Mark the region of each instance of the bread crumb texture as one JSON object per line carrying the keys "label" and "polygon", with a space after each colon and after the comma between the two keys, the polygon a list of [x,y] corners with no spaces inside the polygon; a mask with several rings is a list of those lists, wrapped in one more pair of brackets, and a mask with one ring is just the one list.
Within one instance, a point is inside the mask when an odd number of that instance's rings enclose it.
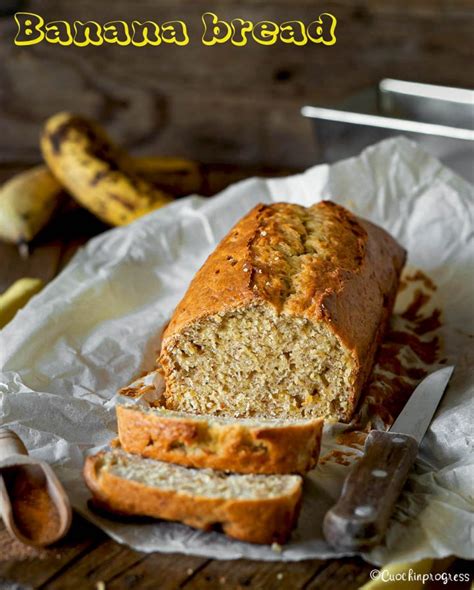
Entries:
{"label": "bread crumb texture", "polygon": [[399,274],[404,262],[404,250],[380,228],[357,218],[338,205],[323,201],[309,208],[285,203],[258,206],[233,228],[198,273],[175,313],[165,333],[160,361],[166,380],[166,404],[168,408],[198,413],[240,417],[289,418],[319,416],[332,419],[349,420],[361,389],[371,369],[376,348],[392,308]]}
{"label": "bread crumb texture", "polygon": [[119,451],[114,451],[103,455],[100,469],[104,469],[117,477],[137,482],[149,487],[172,491],[180,495],[198,496],[231,500],[238,499],[250,499],[254,500],[275,498],[295,492],[301,485],[301,477],[294,475],[253,475],[229,474],[209,469],[194,469],[126,454]]}

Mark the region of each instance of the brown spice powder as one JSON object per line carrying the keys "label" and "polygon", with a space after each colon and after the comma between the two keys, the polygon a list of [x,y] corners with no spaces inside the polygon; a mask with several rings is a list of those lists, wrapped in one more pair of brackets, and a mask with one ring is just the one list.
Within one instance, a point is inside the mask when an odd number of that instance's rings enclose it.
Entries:
{"label": "brown spice powder", "polygon": [[11,502],[14,521],[20,533],[25,537],[38,544],[48,544],[53,542],[59,528],[60,520],[58,512],[49,494],[46,481],[40,469],[35,466],[23,466],[6,468],[2,473]]}
{"label": "brown spice powder", "polygon": [[41,548],[29,546],[21,543],[12,537],[10,535],[5,529],[0,532],[0,564],[10,561],[20,561],[32,559],[45,559],[55,553],[54,552]]}

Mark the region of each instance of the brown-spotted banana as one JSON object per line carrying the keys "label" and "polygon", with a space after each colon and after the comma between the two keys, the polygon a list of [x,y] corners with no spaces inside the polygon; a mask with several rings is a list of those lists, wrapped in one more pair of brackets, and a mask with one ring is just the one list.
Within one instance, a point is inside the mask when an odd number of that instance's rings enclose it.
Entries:
{"label": "brown-spotted banana", "polygon": [[204,177],[201,168],[199,164],[189,159],[171,156],[146,156],[142,157],[133,158],[132,162],[136,173],[145,178],[153,184],[176,197],[202,192],[204,181]]}
{"label": "brown-spotted banana", "polygon": [[78,202],[102,220],[112,225],[125,225],[137,218],[172,201],[172,196],[155,186],[136,172],[132,158],[109,139],[106,133],[100,126],[84,117],[68,113],[59,113],[48,120],[44,127],[41,138],[41,147],[44,159],[56,178]]}
{"label": "brown-spotted banana", "polygon": [[45,166],[38,166],[24,172],[17,174],[0,187],[0,239],[21,246],[30,242],[49,220],[60,202],[63,191],[61,184],[57,181]]}
{"label": "brown-spotted banana", "polygon": [[[15,175],[0,187],[0,240],[23,246],[32,240],[39,231],[46,225],[65,194],[61,185],[46,166],[41,165]],[[146,156],[131,159],[135,172],[160,189],[177,197],[199,192],[203,185],[203,177],[200,167],[196,162],[183,158],[168,156]]]}

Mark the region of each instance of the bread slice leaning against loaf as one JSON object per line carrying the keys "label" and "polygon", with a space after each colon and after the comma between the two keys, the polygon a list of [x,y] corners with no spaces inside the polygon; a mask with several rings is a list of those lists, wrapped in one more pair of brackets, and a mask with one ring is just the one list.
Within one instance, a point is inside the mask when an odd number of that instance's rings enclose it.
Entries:
{"label": "bread slice leaning against loaf", "polygon": [[323,423],[321,418],[291,420],[237,419],[195,415],[150,407],[118,405],[116,409],[120,444],[125,451],[153,459],[199,468],[210,468],[240,473],[260,473],[265,474],[304,473],[316,466],[319,455]]}
{"label": "bread slice leaning against loaf", "polygon": [[289,418],[318,416],[341,421],[350,420],[373,365],[376,351],[390,318],[405,257],[405,250],[383,229],[331,202],[320,202],[308,208],[290,203],[259,204],[230,231],[198,272],[164,332],[159,362],[166,382],[165,396],[167,409],[239,417]]}
{"label": "bread slice leaning against loaf", "polygon": [[139,515],[180,522],[199,529],[223,531],[226,535],[243,541],[262,544],[283,543],[287,541],[297,521],[302,496],[302,477],[295,475],[244,475],[230,474],[209,470],[197,470],[143,458],[116,450],[87,457],[84,469],[84,477],[98,507],[123,515]]}

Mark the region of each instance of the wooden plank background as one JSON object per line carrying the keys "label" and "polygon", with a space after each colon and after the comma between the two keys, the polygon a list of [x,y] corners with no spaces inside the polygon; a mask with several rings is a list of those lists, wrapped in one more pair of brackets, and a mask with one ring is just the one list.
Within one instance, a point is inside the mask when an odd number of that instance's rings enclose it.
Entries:
{"label": "wooden plank background", "polygon": [[[39,159],[38,134],[44,119],[58,110],[67,109],[85,113],[101,120],[135,152],[177,154],[186,155],[204,162],[302,168],[315,162],[316,153],[309,122],[300,116],[299,109],[304,104],[333,103],[388,76],[427,82],[464,86],[472,85],[474,12],[471,0],[382,0],[330,0],[326,2],[306,0],[224,0],[134,0],[78,0],[74,2],[44,0],[24,2],[24,10],[40,13],[47,20],[155,20],[159,22],[180,18],[189,25],[191,42],[188,46],[120,47],[113,45],[80,48],[43,44],[17,48],[13,43],[16,26],[11,16],[0,18],[0,161],[35,161]],[[279,22],[295,18],[309,23],[323,11],[331,11],[337,18],[337,43],[330,47],[310,44],[301,48],[281,43],[264,47],[251,42],[243,48],[227,45],[208,47],[201,44],[201,13],[213,10],[220,18],[229,19],[239,16],[257,22],[264,19]]]}

